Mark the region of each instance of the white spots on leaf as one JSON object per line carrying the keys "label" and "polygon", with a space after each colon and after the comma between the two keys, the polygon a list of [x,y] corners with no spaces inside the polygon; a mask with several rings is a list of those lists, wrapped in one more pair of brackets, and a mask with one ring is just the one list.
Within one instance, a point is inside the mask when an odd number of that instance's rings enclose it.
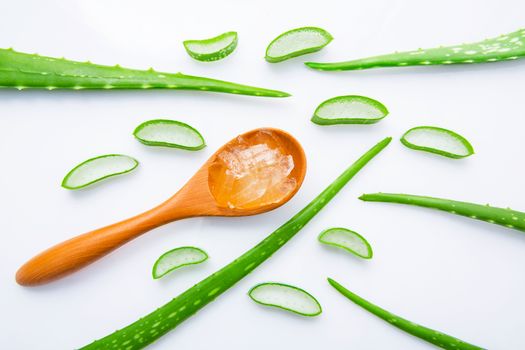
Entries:
{"label": "white spots on leaf", "polygon": [[253,262],[249,264],[244,268],[244,271],[247,271],[254,267],[255,263],[256,262]]}
{"label": "white spots on leaf", "polygon": [[107,84],[102,87],[105,89],[110,89],[114,88],[114,86],[110,84]]}
{"label": "white spots on leaf", "polygon": [[476,54],[478,52],[474,50],[468,50],[470,51],[466,51],[465,54],[470,55]]}
{"label": "white spots on leaf", "polygon": [[443,63],[441,64],[451,64],[454,62],[450,60],[446,60],[441,62]]}
{"label": "white spots on leaf", "polygon": [[168,318],[172,318],[176,316],[177,312],[173,312],[169,314],[168,317]]}
{"label": "white spots on leaf", "polygon": [[406,62],[401,62],[396,65],[401,66],[405,66],[409,64]]}
{"label": "white spots on leaf", "polygon": [[179,308],[179,311],[182,311],[186,309],[186,306],[181,306],[183,307]]}
{"label": "white spots on leaf", "polygon": [[500,60],[496,58],[490,58],[486,60],[489,62],[494,62]]}
{"label": "white spots on leaf", "polygon": [[217,287],[215,288],[208,293],[208,297],[209,295],[210,297],[216,294],[220,291],[220,287]]}
{"label": "white spots on leaf", "polygon": [[510,48],[506,47],[507,48],[502,48],[497,51],[499,52],[507,52],[511,50]]}
{"label": "white spots on leaf", "polygon": [[155,323],[152,325],[152,328],[155,328],[160,325],[161,322],[159,321]]}
{"label": "white spots on leaf", "polygon": [[196,306],[200,304],[201,303],[201,299],[196,300],[193,304],[194,305]]}
{"label": "white spots on leaf", "polygon": [[462,61],[465,63],[472,63],[475,61],[471,59],[467,59],[467,60]]}
{"label": "white spots on leaf", "polygon": [[427,65],[431,64],[431,62],[427,60],[423,61],[421,61],[420,64]]}

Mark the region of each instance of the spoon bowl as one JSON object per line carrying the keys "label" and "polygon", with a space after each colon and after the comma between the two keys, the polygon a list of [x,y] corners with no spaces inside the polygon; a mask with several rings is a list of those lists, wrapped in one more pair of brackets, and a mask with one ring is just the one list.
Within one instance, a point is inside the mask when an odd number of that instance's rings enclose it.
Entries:
{"label": "spoon bowl", "polygon": [[179,219],[201,216],[241,216],[254,215],[272,210],[282,205],[292,198],[302,185],[306,171],[306,157],[303,149],[297,140],[285,131],[272,128],[259,128],[240,135],[230,141],[217,150],[179,191],[165,202],[150,210],[128,219],[78,236],[54,246],[34,257],[23,265],[16,274],[16,282],[24,286],[32,286],[47,283],[72,273],[94,262],[129,241],[154,228]]}

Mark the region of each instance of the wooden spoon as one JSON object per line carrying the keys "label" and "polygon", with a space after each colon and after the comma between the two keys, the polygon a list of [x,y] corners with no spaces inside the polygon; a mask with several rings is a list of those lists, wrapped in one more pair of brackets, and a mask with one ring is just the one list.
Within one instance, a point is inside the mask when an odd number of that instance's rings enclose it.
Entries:
{"label": "wooden spoon", "polygon": [[[92,263],[129,241],[152,229],[175,220],[199,216],[242,216],[258,214],[277,208],[289,200],[300,188],[306,172],[306,159],[303,149],[296,139],[284,131],[271,128],[259,128],[234,138],[214,153],[181,190],[162,204],[141,214],[120,222],[81,235],[54,246],[34,257],[22,266],[16,274],[16,280],[20,285],[29,286],[43,284],[65,276]],[[283,193],[279,193],[274,189],[265,196],[244,204],[238,201],[239,195],[239,187],[227,187],[231,178],[226,176],[230,170],[225,166],[222,155],[257,145],[265,145],[253,149],[277,150],[288,161],[293,158],[293,168],[285,178],[287,186]],[[249,184],[260,185],[257,181],[268,183],[262,174],[260,178],[249,178]],[[254,159],[258,155],[254,153]]]}

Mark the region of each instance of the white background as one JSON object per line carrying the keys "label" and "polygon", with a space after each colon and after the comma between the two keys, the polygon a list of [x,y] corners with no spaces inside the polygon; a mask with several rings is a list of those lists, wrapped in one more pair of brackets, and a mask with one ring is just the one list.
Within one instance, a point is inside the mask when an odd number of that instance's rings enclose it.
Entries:
{"label": "white background", "polygon": [[[329,275],[357,293],[403,317],[491,349],[524,349],[525,234],[509,229],[432,210],[356,200],[360,193],[382,191],[431,195],[525,210],[523,149],[525,60],[473,66],[422,67],[333,73],[313,71],[301,65],[305,60],[334,61],[400,50],[468,42],[516,30],[523,25],[524,1],[504,1],[274,1],[15,1],[0,3],[0,45],[22,51],[123,66],[184,72],[292,92],[292,98],[274,99],[186,91],[0,91],[0,212],[0,328],[0,343],[3,349],[69,349],[85,345],[147,314],[246,251],[299,210],[362,153],[385,136],[394,136],[394,142],[357,176],[310,224],[268,261],[226,293],[151,347],[155,349],[268,348],[426,349],[429,345],[386,324],[342,297],[325,282]],[[159,203],[178,190],[217,147],[238,134],[263,125],[287,129],[303,143],[310,164],[304,186],[290,202],[274,212],[248,218],[198,218],[176,222],[150,232],[81,272],[55,283],[37,288],[22,288],[13,281],[17,268],[35,253],[72,236],[134,215]],[[392,113],[378,125],[320,127],[308,121],[315,107],[326,98],[346,94],[361,94],[381,100]],[[245,294],[252,285],[265,281],[278,281],[301,286],[316,296],[325,308],[321,317],[307,319],[254,304]],[[209,147],[197,152],[147,147],[135,141],[130,132],[141,122],[153,118],[170,118],[190,123],[203,133]],[[72,166],[90,157],[108,153],[126,153],[139,159],[142,165],[133,173],[75,192],[60,188],[60,180]],[[464,134],[474,146],[477,154],[465,160],[452,160],[404,148],[397,140],[406,129],[419,125],[438,125]],[[282,31],[305,25],[323,26],[336,39],[321,52],[275,65],[264,62],[265,46]],[[239,47],[229,58],[211,64],[194,61],[183,51],[182,40],[210,37],[228,30],[239,31]],[[330,226],[346,226],[368,237],[376,255],[368,262],[316,243],[318,232]],[[212,257],[204,264],[187,268],[156,282],[150,276],[151,265],[162,252],[184,244],[204,248]]]}

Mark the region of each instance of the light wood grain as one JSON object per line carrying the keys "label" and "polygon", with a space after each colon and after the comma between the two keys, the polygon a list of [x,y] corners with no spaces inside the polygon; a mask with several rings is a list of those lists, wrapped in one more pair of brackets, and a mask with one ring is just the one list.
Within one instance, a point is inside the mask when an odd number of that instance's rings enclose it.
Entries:
{"label": "light wood grain", "polygon": [[290,175],[296,179],[297,187],[279,202],[248,209],[238,209],[218,206],[210,191],[208,183],[209,167],[219,152],[230,143],[238,142],[235,138],[215,152],[208,160],[186,184],[182,189],[162,204],[146,212],[125,220],[78,236],[49,248],[31,259],[20,268],[16,275],[16,282],[24,286],[33,286],[47,283],[72,273],[92,263],[133,239],[154,228],[179,219],[200,216],[239,216],[254,215],[274,209],[287,202],[297,191],[303,182],[306,171],[306,158],[303,150],[298,141],[289,134],[281,130],[270,128],[263,128],[253,130],[240,136],[248,137],[252,134],[262,131],[270,132],[281,141],[282,150],[293,157],[295,166]]}

